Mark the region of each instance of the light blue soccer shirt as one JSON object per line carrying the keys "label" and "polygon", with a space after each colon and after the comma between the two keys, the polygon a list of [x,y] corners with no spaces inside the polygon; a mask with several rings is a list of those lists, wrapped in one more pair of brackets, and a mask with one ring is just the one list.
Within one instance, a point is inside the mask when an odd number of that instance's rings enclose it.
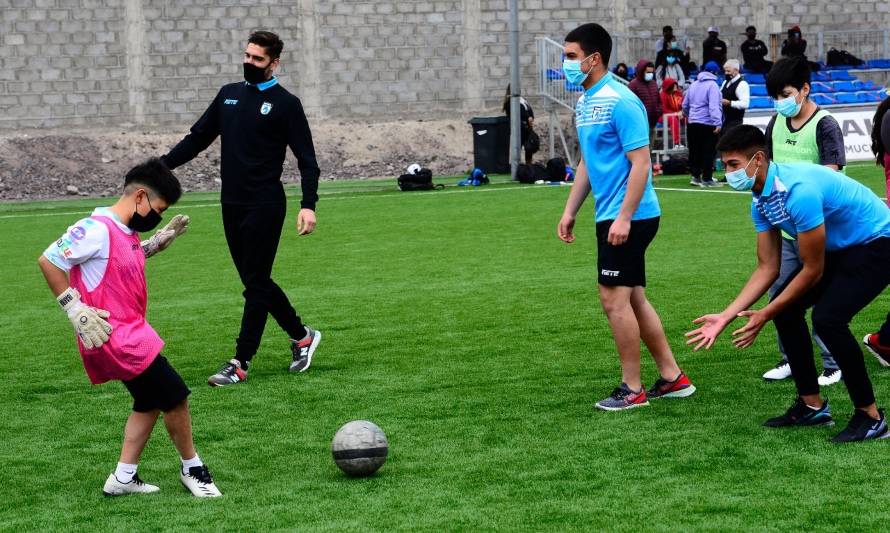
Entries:
{"label": "light blue soccer shirt", "polygon": [[881,237],[890,237],[890,209],[867,187],[841,173],[820,165],[805,163],[792,163],[782,164],[770,162],[763,191],[759,194],[753,194],[751,214],[757,231],[762,232],[777,228],[783,230],[796,238],[799,232],[809,231],[824,223],[826,236],[826,251],[835,251],[870,242]]}
{"label": "light blue soccer shirt", "polygon": [[[625,197],[631,165],[624,153],[649,145],[649,124],[645,108],[637,96],[610,74],[606,74],[601,80],[582,95],[576,105],[576,125],[581,149],[595,201],[596,222],[615,219],[618,215]],[[652,175],[650,170],[645,190],[632,220],[648,219],[660,216],[661,212],[652,184]]]}

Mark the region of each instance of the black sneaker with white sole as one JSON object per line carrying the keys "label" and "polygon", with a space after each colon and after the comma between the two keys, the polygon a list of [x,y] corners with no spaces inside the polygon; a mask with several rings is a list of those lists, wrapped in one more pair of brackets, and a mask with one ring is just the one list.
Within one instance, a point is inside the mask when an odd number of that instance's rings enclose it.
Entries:
{"label": "black sneaker with white sole", "polygon": [[783,415],[766,420],[763,425],[769,427],[814,426],[832,426],[834,423],[827,400],[824,402],[822,407],[817,409],[809,406],[798,396],[792,405]]}
{"label": "black sneaker with white sole", "polygon": [[221,496],[221,493],[214,483],[211,475],[206,465],[190,467],[186,474],[180,468],[181,482],[195,497],[216,497]]}
{"label": "black sneaker with white sole", "polygon": [[883,408],[879,410],[880,420],[875,420],[862,410],[855,409],[853,414],[846,428],[831,440],[835,443],[857,442],[867,440],[876,440],[888,438],[890,435]]}
{"label": "black sneaker with white sole", "polygon": [[289,369],[292,372],[304,372],[310,367],[313,355],[319,344],[321,339],[321,333],[313,329],[308,326],[304,326],[307,334],[303,339],[298,341],[290,338],[291,345],[292,359]]}

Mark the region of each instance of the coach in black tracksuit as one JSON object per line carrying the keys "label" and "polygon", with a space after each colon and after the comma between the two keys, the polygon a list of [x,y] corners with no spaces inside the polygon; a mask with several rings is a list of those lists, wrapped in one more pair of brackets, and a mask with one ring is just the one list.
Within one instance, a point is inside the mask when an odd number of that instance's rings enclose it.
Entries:
{"label": "coach in black tracksuit", "polygon": [[246,380],[248,365],[258,348],[269,312],[291,338],[294,361],[290,370],[305,371],[320,337],[317,331],[305,327],[283,291],[270,277],[286,213],[285,193],[280,179],[288,146],[297,158],[301,176],[302,198],[297,224],[300,236],[314,230],[319,170],[308,123],[299,99],[280,86],[272,73],[277,66],[283,45],[276,35],[269,32],[256,32],[250,36],[244,60],[245,81],[225,85],[185,138],[161,159],[172,169],[191,160],[221,135],[221,199],[224,230],[231,255],[245,289],[243,293],[245,300],[240,332],[237,340],[235,357],[208,380],[211,385],[220,386]]}

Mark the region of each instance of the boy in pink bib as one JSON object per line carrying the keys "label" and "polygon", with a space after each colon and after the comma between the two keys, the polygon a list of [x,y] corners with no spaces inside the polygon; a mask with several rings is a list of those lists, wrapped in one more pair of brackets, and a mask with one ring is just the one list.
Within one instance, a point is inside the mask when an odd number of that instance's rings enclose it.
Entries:
{"label": "boy in pink bib", "polygon": [[147,297],[144,269],[145,259],[167,248],[188,227],[188,217],[179,214],[149,239],[140,242],[139,232],[152,231],[161,222],[161,214],[181,197],[181,186],[170,170],[156,158],[132,168],[125,178],[123,196],[110,208],[97,208],[90,217],[78,221],[57,241],[49,246],[38,262],[50,288],[74,326],[78,347],[87,374],[93,385],[115,380],[122,381],[134,399],[133,410],[126,423],[120,459],[116,469],[106,480],[103,491],[106,496],[156,492],[159,488],[142,481],[136,473],[139,459],[161,412],[169,435],[181,458],[180,480],[196,497],[220,496],[207,468],[198,457],[193,444],[188,402],[189,389],[161,352],[164,342],[145,320]]}

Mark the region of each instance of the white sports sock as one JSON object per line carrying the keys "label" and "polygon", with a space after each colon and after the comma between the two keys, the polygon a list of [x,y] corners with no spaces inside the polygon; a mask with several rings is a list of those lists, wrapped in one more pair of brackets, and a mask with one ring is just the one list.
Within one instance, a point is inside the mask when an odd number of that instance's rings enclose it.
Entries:
{"label": "white sports sock", "polygon": [[128,483],[132,480],[136,473],[138,466],[137,464],[131,464],[123,463],[119,462],[114,473],[115,478],[122,483]]}
{"label": "white sports sock", "polygon": [[195,455],[195,457],[191,459],[181,459],[182,465],[182,472],[187,474],[191,467],[199,467],[203,465],[203,463],[198,455]]}

